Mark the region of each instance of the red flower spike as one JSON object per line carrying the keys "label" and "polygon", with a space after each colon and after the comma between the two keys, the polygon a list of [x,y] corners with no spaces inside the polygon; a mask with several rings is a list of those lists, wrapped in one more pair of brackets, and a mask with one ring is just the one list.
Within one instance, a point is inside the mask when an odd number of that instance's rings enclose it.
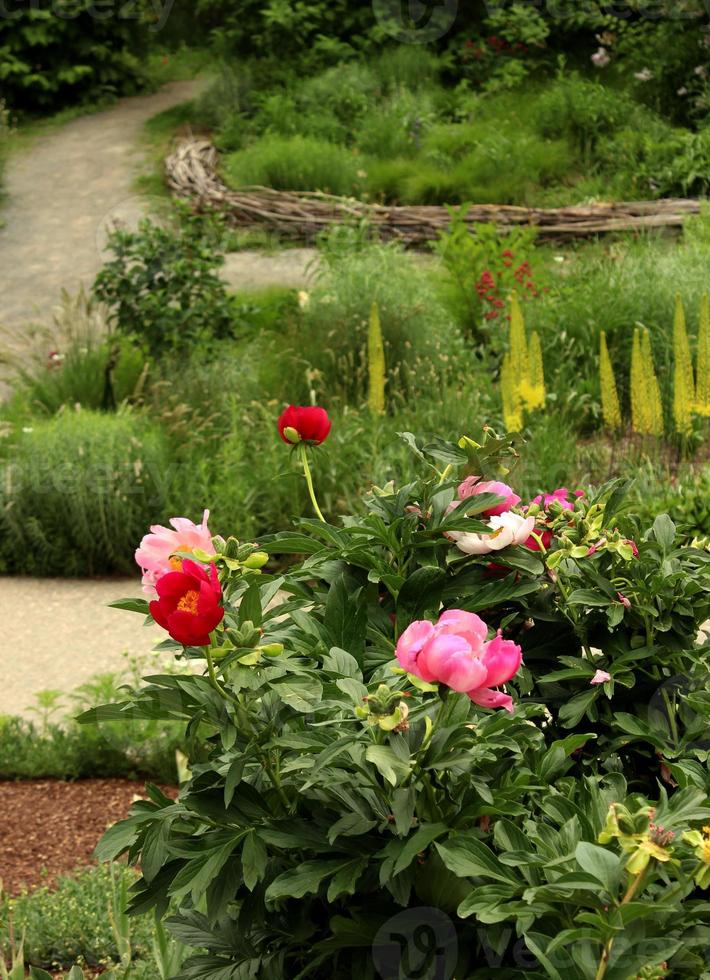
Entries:
{"label": "red flower spike", "polygon": [[298,406],[290,405],[280,416],[278,422],[278,429],[282,440],[288,444],[293,445],[304,442],[319,446],[329,435],[332,423],[325,409],[313,406]]}
{"label": "red flower spike", "polygon": [[155,586],[159,598],[150,603],[150,612],[155,622],[167,631],[173,639],[185,646],[209,646],[211,633],[224,618],[224,610],[221,605],[222,592],[214,562],[208,569],[190,559],[183,559],[181,571],[170,572],[158,579]]}

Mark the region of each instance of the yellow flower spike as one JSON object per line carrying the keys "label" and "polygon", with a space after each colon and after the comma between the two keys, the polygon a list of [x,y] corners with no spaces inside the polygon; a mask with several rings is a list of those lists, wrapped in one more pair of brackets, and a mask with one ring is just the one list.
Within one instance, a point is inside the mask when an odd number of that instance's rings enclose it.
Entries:
{"label": "yellow flower spike", "polygon": [[649,430],[649,421],[645,393],[640,336],[639,328],[634,329],[631,359],[630,383],[632,425],[633,431],[638,434],[647,434]]}
{"label": "yellow flower spike", "polygon": [[706,417],[710,416],[710,301],[706,293],[702,299],[701,304],[697,345],[695,410],[700,415]]}
{"label": "yellow flower spike", "polygon": [[373,302],[370,314],[368,330],[368,361],[369,381],[368,408],[375,414],[382,414],[385,410],[385,391],[386,377],[385,354],[378,305]]}
{"label": "yellow flower spike", "polygon": [[517,294],[513,293],[510,298],[510,364],[516,384],[521,384],[530,377],[528,348],[523,314]]}
{"label": "yellow flower spike", "polygon": [[682,435],[688,435],[692,430],[692,415],[696,399],[691,354],[687,335],[685,315],[681,297],[677,294],[673,330],[674,374],[673,414],[676,431]]}
{"label": "yellow flower spike", "polygon": [[611,360],[608,349],[605,332],[603,330],[600,335],[600,383],[603,421],[609,429],[614,431],[620,428],[622,423],[619,399]]}
{"label": "yellow flower spike", "polygon": [[516,383],[509,352],[504,356],[500,378],[500,382],[503,410],[504,425],[508,432],[520,432],[523,427],[522,407],[519,388]]}
{"label": "yellow flower spike", "polygon": [[659,436],[663,434],[663,415],[659,384],[656,376],[651,345],[649,329],[644,329],[641,339],[644,391],[647,402],[648,424],[648,432],[653,435]]}
{"label": "yellow flower spike", "polygon": [[521,395],[527,407],[530,411],[544,408],[546,392],[545,391],[544,370],[541,345],[538,333],[533,331],[528,348],[528,355],[529,375],[521,387]]}

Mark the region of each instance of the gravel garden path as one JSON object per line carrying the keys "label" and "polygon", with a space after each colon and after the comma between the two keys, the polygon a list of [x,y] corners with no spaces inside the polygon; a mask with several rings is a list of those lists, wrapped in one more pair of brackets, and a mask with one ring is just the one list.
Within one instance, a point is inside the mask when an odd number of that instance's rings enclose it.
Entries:
{"label": "gravel garden path", "polygon": [[6,329],[19,332],[31,321],[46,323],[63,287],[73,291],[82,283],[90,283],[101,265],[102,228],[114,212],[140,211],[140,201],[131,186],[144,155],[139,145],[143,124],[152,116],[190,98],[197,91],[198,81],[179,81],[168,84],[153,94],[121,100],[105,111],[77,118],[34,138],[11,155],[7,163],[5,182],[6,198],[0,211],[0,282],[2,297],[1,322]]}
{"label": "gravel garden path", "polygon": [[[125,672],[127,664],[126,654],[148,660],[156,658],[152,651],[155,643],[166,636],[158,626],[144,627],[142,616],[108,607],[108,602],[119,598],[142,595],[139,579],[70,580],[0,577],[0,622],[5,626],[0,644],[0,713],[33,717],[34,698],[39,691],[50,689],[69,693],[98,673]],[[71,710],[71,703],[66,699],[60,707],[57,718]],[[155,672],[154,662],[147,665],[146,673]]]}
{"label": "gravel garden path", "polygon": [[[198,80],[172,82],[153,94],[120,100],[108,110],[78,118],[31,139],[8,158],[5,179],[6,196],[0,209],[0,325],[16,338],[31,322],[48,324],[63,287],[74,292],[80,284],[89,285],[100,267],[107,226],[117,218],[131,224],[148,211],[149,201],[136,194],[132,184],[145,157],[139,140],[147,119],[194,96],[202,83]],[[295,249],[275,256],[246,252],[230,257],[226,275],[231,284],[259,286],[274,283],[298,286],[306,280],[305,267],[312,256],[311,250]]]}

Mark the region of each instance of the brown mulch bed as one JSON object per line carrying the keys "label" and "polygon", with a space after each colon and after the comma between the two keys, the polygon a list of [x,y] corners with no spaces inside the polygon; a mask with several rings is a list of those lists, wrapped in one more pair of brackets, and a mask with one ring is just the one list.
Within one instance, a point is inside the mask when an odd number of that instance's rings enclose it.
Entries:
{"label": "brown mulch bed", "polygon": [[[4,890],[11,895],[41,885],[51,885],[58,876],[93,863],[92,853],[97,842],[109,825],[125,817],[135,796],[143,794],[143,783],[124,779],[91,779],[68,782],[50,779],[0,782],[0,877]],[[168,795],[177,796],[177,788],[161,787]]]}

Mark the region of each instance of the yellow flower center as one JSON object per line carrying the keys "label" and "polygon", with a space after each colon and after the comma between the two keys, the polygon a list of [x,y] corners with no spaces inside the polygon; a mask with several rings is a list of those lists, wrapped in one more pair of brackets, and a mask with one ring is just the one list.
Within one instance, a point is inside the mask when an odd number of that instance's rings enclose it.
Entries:
{"label": "yellow flower center", "polygon": [[[173,571],[182,571],[183,565],[183,559],[173,554],[169,559],[169,565]],[[193,553],[194,549],[185,545],[179,545],[176,549],[176,551],[191,554]]]}
{"label": "yellow flower center", "polygon": [[193,615],[197,615],[197,606],[199,598],[199,593],[194,590],[190,590],[179,600],[177,610],[187,612]]}

